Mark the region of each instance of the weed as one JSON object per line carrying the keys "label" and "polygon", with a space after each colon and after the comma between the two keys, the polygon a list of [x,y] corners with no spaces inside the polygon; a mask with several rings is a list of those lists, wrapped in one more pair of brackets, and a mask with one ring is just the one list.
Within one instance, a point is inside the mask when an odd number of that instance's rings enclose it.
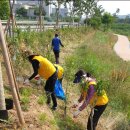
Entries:
{"label": "weed", "polygon": [[29,97],[32,93],[32,88],[28,88],[30,87],[26,88],[21,88],[20,91],[21,95],[27,97]]}
{"label": "weed", "polygon": [[39,96],[38,101],[37,99],[38,104],[42,105],[45,104],[46,100],[44,96]]}
{"label": "weed", "polygon": [[25,96],[21,98],[21,103],[24,104],[28,104],[29,102],[29,98]]}
{"label": "weed", "polygon": [[44,124],[47,118],[47,117],[46,113],[40,113],[38,118],[40,123],[40,124]]}

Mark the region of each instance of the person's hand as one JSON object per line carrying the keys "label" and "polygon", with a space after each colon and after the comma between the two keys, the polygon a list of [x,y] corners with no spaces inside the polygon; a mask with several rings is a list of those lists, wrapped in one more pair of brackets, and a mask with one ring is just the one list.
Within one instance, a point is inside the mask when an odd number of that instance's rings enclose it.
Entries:
{"label": "person's hand", "polygon": [[40,78],[40,76],[38,75],[34,77],[36,78],[34,79],[39,80]]}
{"label": "person's hand", "polygon": [[80,110],[78,110],[73,113],[73,118],[77,118],[80,112]]}
{"label": "person's hand", "polygon": [[72,107],[73,108],[79,107],[77,106],[79,105],[78,101],[75,101]]}
{"label": "person's hand", "polygon": [[30,86],[30,82],[29,79],[24,79],[26,80],[22,83],[25,85]]}

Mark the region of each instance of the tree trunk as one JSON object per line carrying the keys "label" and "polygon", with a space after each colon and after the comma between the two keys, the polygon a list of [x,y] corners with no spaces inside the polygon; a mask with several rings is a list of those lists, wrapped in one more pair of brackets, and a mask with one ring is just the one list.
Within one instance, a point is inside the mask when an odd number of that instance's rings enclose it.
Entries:
{"label": "tree trunk", "polygon": [[43,0],[40,1],[39,12],[39,22],[40,28],[40,32],[44,30],[43,19],[42,14],[43,4]]}
{"label": "tree trunk", "polygon": [[0,110],[6,110],[5,100],[4,91],[3,82],[2,75],[1,62],[0,63]]}

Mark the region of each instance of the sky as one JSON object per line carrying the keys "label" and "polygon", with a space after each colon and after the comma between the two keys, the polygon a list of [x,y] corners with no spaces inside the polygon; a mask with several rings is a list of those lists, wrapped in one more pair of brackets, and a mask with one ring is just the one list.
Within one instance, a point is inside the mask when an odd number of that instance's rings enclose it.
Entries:
{"label": "sky", "polygon": [[112,14],[116,12],[117,8],[121,9],[120,10],[119,14],[117,15],[125,15],[130,14],[130,0],[101,0],[97,3],[100,5],[102,5],[102,6],[105,10],[105,12],[108,12]]}

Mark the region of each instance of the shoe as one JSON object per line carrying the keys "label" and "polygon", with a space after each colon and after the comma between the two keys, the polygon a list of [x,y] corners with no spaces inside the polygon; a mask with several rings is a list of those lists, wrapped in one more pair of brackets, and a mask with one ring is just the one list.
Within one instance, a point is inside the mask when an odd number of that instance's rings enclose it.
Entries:
{"label": "shoe", "polygon": [[55,110],[57,109],[57,106],[54,106],[50,109]]}

